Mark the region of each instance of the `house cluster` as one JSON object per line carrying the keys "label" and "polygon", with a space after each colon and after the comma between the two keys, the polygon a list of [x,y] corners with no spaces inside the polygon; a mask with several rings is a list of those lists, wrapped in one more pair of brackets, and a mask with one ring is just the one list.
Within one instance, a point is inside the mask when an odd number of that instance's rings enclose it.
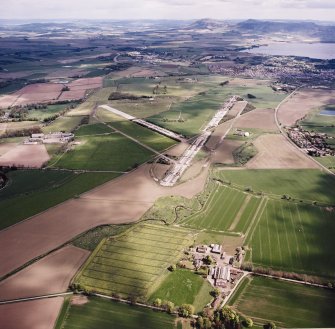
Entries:
{"label": "house cluster", "polygon": [[303,130],[299,127],[297,127],[288,129],[288,135],[291,140],[300,148],[305,150],[309,155],[317,157],[330,155],[331,156],[335,156],[335,151],[329,147],[326,141],[327,134],[321,133],[316,133]]}
{"label": "house cluster", "polygon": [[24,144],[63,144],[68,142],[74,139],[74,134],[70,133],[59,132],[55,132],[53,133],[46,134],[40,133],[32,134],[29,138],[24,141]]}

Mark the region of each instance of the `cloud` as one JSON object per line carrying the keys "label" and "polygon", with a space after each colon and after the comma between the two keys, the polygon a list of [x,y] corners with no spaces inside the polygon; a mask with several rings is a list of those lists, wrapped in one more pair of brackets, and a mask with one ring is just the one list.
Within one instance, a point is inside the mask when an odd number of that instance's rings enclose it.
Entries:
{"label": "cloud", "polygon": [[96,0],[92,1],[78,0],[17,0],[13,1],[3,1],[0,13],[0,18],[23,18],[27,19],[32,18],[59,18],[130,19],[139,19],[143,18],[160,19],[190,19],[208,17],[220,19],[250,18],[269,19],[279,18],[284,19],[307,19],[332,20],[335,15],[335,0]]}

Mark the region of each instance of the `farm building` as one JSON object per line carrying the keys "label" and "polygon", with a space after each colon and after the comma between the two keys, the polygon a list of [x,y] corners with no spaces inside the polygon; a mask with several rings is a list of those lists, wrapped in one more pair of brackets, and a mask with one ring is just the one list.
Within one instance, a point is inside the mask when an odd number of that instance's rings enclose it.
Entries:
{"label": "farm building", "polygon": [[74,138],[74,134],[70,133],[56,132],[47,134],[40,133],[36,134],[32,134],[30,138],[26,139],[23,144],[39,144],[37,143],[46,144],[53,144],[64,143],[68,142]]}
{"label": "farm building", "polygon": [[197,252],[202,253],[206,253],[207,251],[207,246],[206,245],[202,245],[197,247]]}
{"label": "farm building", "polygon": [[221,254],[222,248],[222,246],[217,244],[212,244],[211,246],[212,250],[211,251],[212,253]]}
{"label": "farm building", "polygon": [[220,287],[226,286],[226,285],[230,280],[230,267],[228,266],[216,266],[214,269],[213,273],[213,277],[215,281],[215,285],[218,286],[222,286]]}

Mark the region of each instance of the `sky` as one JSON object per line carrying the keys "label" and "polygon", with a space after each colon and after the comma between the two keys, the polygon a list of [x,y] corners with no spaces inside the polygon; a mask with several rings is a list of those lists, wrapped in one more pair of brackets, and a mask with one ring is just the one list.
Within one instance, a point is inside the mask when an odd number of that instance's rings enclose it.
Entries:
{"label": "sky", "polygon": [[291,19],[335,21],[335,0],[89,0],[2,0],[0,14],[0,18],[5,19],[122,19],[193,19],[204,18],[227,19],[246,19],[250,18],[261,19]]}

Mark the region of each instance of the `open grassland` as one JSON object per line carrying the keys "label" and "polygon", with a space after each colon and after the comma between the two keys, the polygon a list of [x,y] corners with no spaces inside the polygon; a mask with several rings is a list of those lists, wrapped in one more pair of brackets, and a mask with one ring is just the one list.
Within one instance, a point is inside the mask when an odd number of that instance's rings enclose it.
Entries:
{"label": "open grassland", "polygon": [[77,116],[90,115],[93,111],[98,105],[106,104],[108,102],[108,98],[111,93],[111,92],[115,91],[115,88],[102,88],[92,94],[86,101],[82,103],[74,109],[67,113],[67,116]]}
{"label": "open grassland", "polygon": [[238,230],[245,231],[253,218],[257,209],[261,199],[251,196],[238,190],[227,187],[221,186],[213,189],[210,196],[201,210],[180,222],[184,225],[199,229],[205,229],[217,231]]}
{"label": "open grassland", "polygon": [[173,329],[175,318],[168,314],[134,306],[113,302],[107,300],[95,298],[90,298],[86,304],[80,305],[76,305],[72,304],[66,311],[65,319],[62,324],[58,326],[58,328],[65,329],[75,328],[88,329],[96,328],[103,329],[109,329],[113,328],[124,329],[134,329],[138,328],[155,329]]}
{"label": "open grassland", "polygon": [[[9,190],[8,194],[14,196],[0,201],[0,229],[2,229],[19,222],[24,219],[34,215],[60,203],[77,196],[118,176],[118,174],[108,173],[94,173],[72,174],[67,177],[61,178],[60,173],[57,181],[52,180],[53,173],[44,178],[45,172],[43,171],[40,176],[29,173],[27,177],[20,174],[16,184],[12,187],[8,186]],[[32,189],[27,188],[28,195],[16,195],[20,190],[14,186],[23,186],[24,182],[32,184],[36,189]],[[41,183],[35,182],[35,179],[45,183],[47,187],[42,187]],[[1,192],[6,194],[6,188]]]}
{"label": "open grassland", "polygon": [[170,301],[179,306],[185,303],[194,305],[196,312],[200,312],[212,299],[210,293],[213,289],[209,282],[193,272],[183,269],[178,269],[175,271],[170,273],[155,292],[149,297],[152,302],[157,298]]}
{"label": "open grassland", "polygon": [[74,149],[67,151],[58,161],[55,166],[62,168],[84,170],[117,171],[123,172],[131,169],[138,165],[147,161],[152,157],[153,153],[145,148],[139,145],[133,141],[119,134],[112,134],[114,135],[98,136],[92,136],[82,137],[77,139],[80,143],[79,145],[75,145]]}
{"label": "open grassland", "polygon": [[158,151],[162,151],[176,144],[176,141],[153,131],[147,128],[141,126],[135,123],[128,121],[118,121],[113,123],[112,121],[111,126],[124,133],[149,146]]}
{"label": "open grassland", "polygon": [[333,156],[325,156],[327,157],[322,157],[316,158],[317,161],[329,169],[333,172],[335,173],[335,157]]}
{"label": "open grassland", "polygon": [[268,267],[279,270],[302,273],[313,275],[329,277],[334,277],[335,273],[335,261],[333,256],[333,252],[335,245],[333,234],[335,230],[335,212],[331,209],[292,203],[287,201],[268,200],[264,209],[260,215],[258,225],[253,228],[245,243],[252,249],[248,260],[252,261],[253,265]]}
{"label": "open grassland", "polygon": [[72,117],[68,116],[61,116],[54,121],[50,124],[43,127],[42,129],[43,133],[58,132],[60,131],[71,132],[77,127],[79,126],[83,117],[81,116]]}
{"label": "open grassland", "polygon": [[234,298],[229,301],[229,304],[245,315],[252,318],[256,324],[264,324],[270,321],[274,321],[278,327],[294,327],[298,328],[307,327],[334,327],[335,321],[335,315],[333,308],[335,301],[335,294],[333,291],[319,288],[306,286],[277,280],[259,277],[254,277],[250,278],[246,278],[241,287],[235,294]]}
{"label": "open grassland", "polygon": [[57,171],[52,171],[30,170],[21,170],[19,171],[11,171],[6,174],[9,180],[5,188],[0,190],[0,198],[2,199],[14,197],[25,194],[26,195],[35,192],[43,190],[47,190],[61,185],[67,180],[74,176],[71,172]]}
{"label": "open grassland", "polygon": [[335,191],[334,187],[335,183],[335,178],[318,170],[305,169],[303,170],[223,170],[215,172],[215,177],[227,181],[242,188],[249,187],[254,191],[281,196],[285,194],[293,198],[323,202],[329,204],[335,204]]}
{"label": "open grassland", "polygon": [[122,236],[106,240],[93,254],[76,280],[83,289],[103,293],[108,295],[117,294],[124,296],[137,296],[146,297],[150,288],[152,287],[160,276],[167,273],[167,267],[177,261],[182,249],[192,243],[193,235],[184,229],[171,228],[147,224],[143,224],[136,227]]}
{"label": "open grassland", "polygon": [[102,123],[98,123],[94,124],[89,124],[80,126],[75,132],[75,136],[78,137],[90,135],[96,135],[109,134],[113,132],[113,130],[109,127],[106,125]]}

